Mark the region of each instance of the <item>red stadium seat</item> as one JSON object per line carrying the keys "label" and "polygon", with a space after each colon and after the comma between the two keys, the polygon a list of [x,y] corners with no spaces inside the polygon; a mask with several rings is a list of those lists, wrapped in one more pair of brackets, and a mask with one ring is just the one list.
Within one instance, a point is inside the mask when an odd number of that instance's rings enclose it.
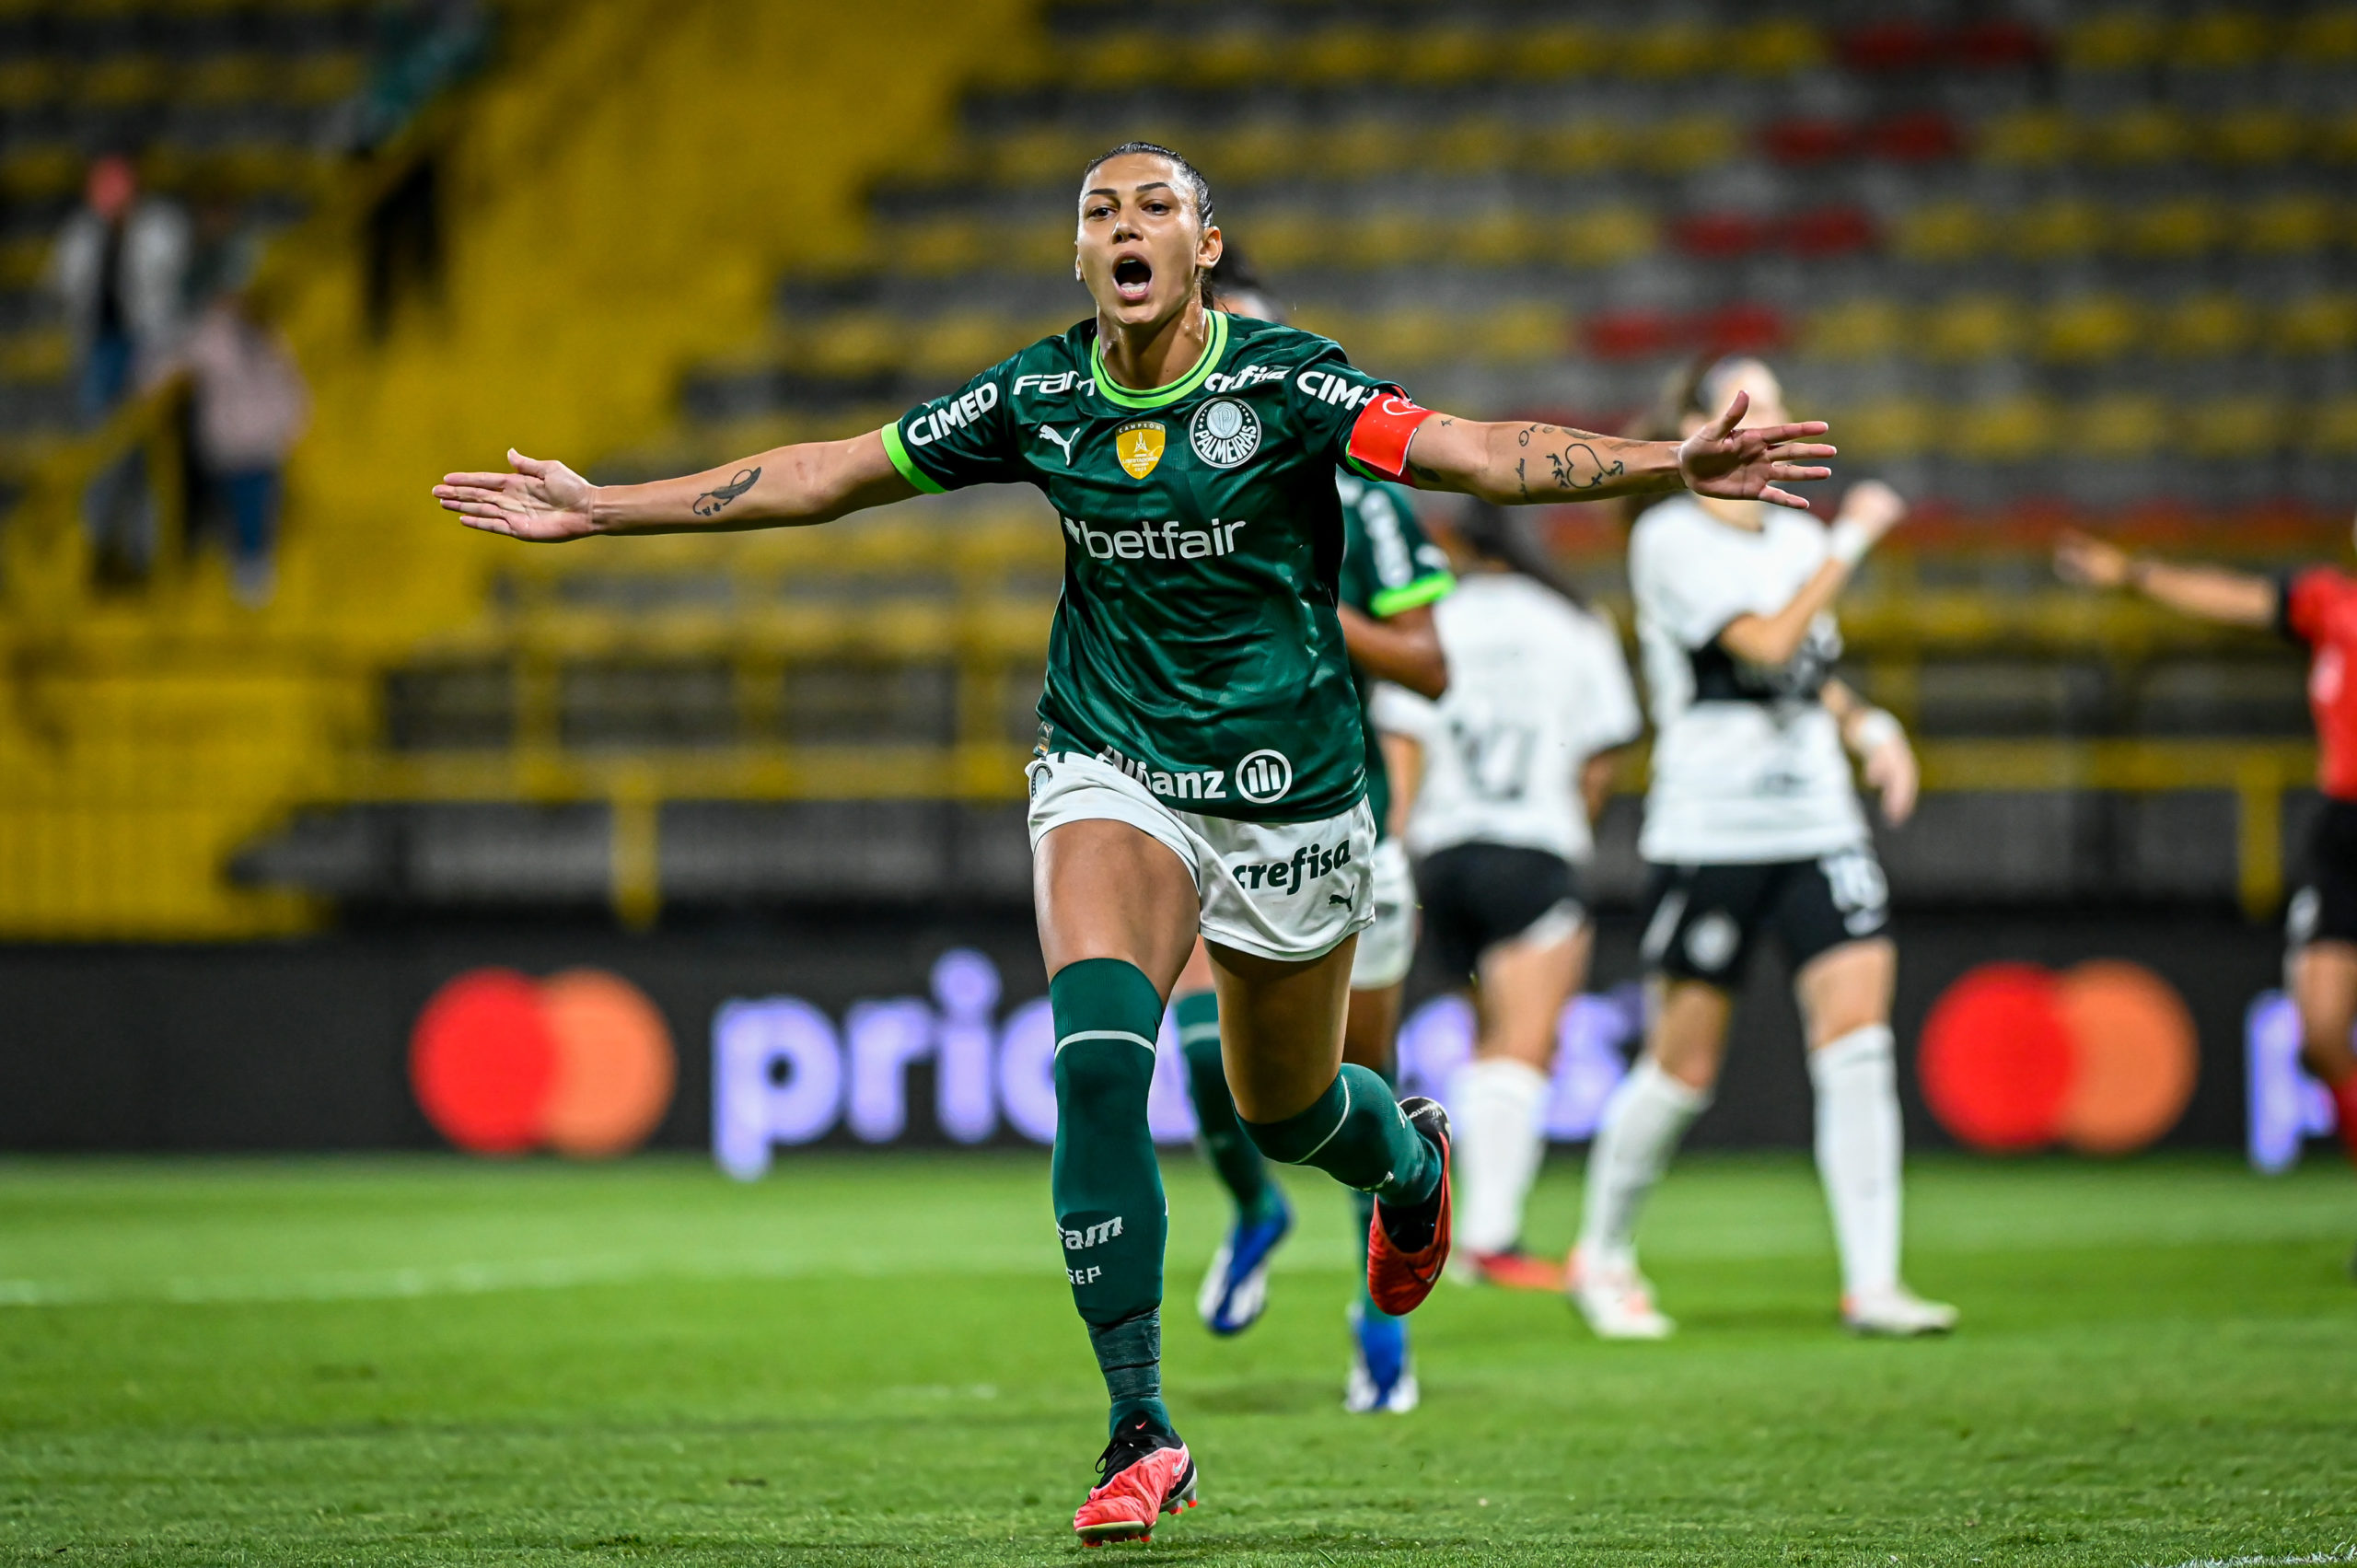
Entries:
{"label": "red stadium seat", "polygon": [[1733,212],[1690,214],[1673,224],[1671,232],[1678,248],[1692,255],[1706,259],[1731,260],[1762,250],[1771,238],[1770,226],[1766,221],[1748,214]]}
{"label": "red stadium seat", "polygon": [[1797,214],[1784,224],[1782,236],[1784,248],[1797,256],[1817,259],[1851,254],[1875,248],[1879,237],[1872,218],[1863,208],[1837,203]]}

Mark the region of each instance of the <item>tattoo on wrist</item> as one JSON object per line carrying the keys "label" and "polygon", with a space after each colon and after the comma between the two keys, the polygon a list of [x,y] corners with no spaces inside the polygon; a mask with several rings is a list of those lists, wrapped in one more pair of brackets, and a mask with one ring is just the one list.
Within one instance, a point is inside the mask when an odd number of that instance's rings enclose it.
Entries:
{"label": "tattoo on wrist", "polygon": [[739,470],[728,484],[703,493],[697,496],[691,507],[696,515],[708,517],[715,516],[746,493],[758,482],[762,470],[759,466]]}

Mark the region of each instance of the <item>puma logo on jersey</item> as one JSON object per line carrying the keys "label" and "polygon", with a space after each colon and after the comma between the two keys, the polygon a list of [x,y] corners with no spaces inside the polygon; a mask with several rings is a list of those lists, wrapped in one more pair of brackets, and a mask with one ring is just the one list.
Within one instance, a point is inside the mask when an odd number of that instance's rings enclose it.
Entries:
{"label": "puma logo on jersey", "polygon": [[1041,437],[1053,443],[1062,450],[1067,467],[1071,466],[1073,456],[1072,440],[1046,424],[1038,426],[1037,434]]}
{"label": "puma logo on jersey", "polygon": [[1067,535],[1097,560],[1191,560],[1225,556],[1236,549],[1236,535],[1248,523],[1245,520],[1225,521],[1214,517],[1207,528],[1188,528],[1177,520],[1143,521],[1132,526],[1099,529],[1085,519],[1062,518]]}
{"label": "puma logo on jersey", "polygon": [[1110,1219],[1078,1229],[1059,1229],[1062,1246],[1067,1251],[1087,1249],[1123,1235],[1124,1218],[1117,1214]]}

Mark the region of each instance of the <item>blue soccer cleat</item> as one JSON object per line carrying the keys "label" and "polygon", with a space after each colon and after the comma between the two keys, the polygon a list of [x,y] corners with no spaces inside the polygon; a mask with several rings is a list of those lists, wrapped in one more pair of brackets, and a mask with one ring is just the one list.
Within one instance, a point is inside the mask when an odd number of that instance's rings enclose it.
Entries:
{"label": "blue soccer cleat", "polygon": [[1199,1316],[1214,1335],[1232,1336],[1249,1327],[1265,1310],[1269,1265],[1272,1254],[1291,1230],[1291,1211],[1280,1198],[1274,1214],[1264,1219],[1237,1221],[1217,1250],[1205,1275],[1197,1301]]}
{"label": "blue soccer cleat", "polygon": [[1353,1361],[1346,1386],[1344,1409],[1351,1413],[1393,1412],[1404,1414],[1416,1407],[1421,1395],[1409,1348],[1405,1319],[1367,1315],[1364,1303],[1353,1303],[1349,1310],[1354,1341]]}

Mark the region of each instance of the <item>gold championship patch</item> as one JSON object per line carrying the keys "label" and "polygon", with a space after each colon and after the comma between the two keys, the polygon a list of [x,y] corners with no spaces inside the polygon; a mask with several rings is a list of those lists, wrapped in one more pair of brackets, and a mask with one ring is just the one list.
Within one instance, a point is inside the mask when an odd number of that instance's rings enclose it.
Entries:
{"label": "gold championship patch", "polygon": [[1123,424],[1113,434],[1117,456],[1122,468],[1134,479],[1144,480],[1156,468],[1165,451],[1166,427],[1161,422],[1142,420]]}

